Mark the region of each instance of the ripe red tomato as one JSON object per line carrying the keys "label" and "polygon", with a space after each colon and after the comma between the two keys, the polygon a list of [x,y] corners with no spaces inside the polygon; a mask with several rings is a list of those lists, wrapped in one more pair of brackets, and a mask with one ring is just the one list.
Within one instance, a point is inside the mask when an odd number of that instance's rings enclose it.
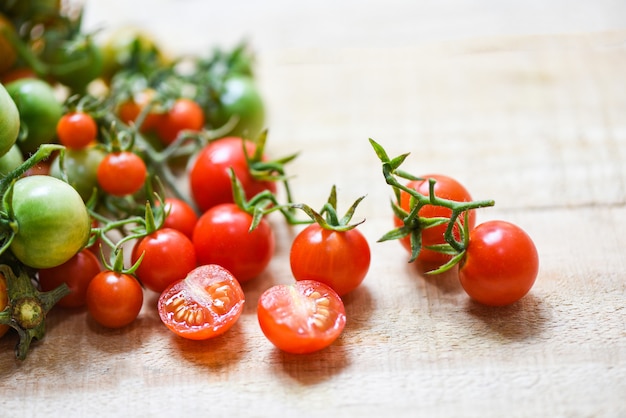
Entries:
{"label": "ripe red tomato", "polygon": [[137,241],[132,249],[131,260],[133,265],[143,256],[142,260],[135,274],[145,287],[159,293],[171,284],[184,278],[192,270],[196,267],[196,258],[194,246],[190,239],[180,231],[169,228],[163,228],[155,231]]}
{"label": "ripe red tomato", "polygon": [[288,353],[303,354],[314,352],[322,349],[330,345],[339,337],[345,326],[346,320],[345,308],[339,295],[331,288],[323,283],[311,280],[301,280],[289,285],[285,284],[276,285],[266,290],[259,298],[257,312],[260,328],[269,341],[278,348]]}
{"label": "ripe red tomato", "polygon": [[[3,311],[7,306],[9,302],[7,286],[6,281],[4,274],[0,273],[0,311]],[[0,338],[9,330],[9,326],[0,324]]]}
{"label": "ripe red tomato", "polygon": [[175,101],[173,105],[158,121],[156,125],[156,131],[158,136],[165,145],[171,144],[182,130],[198,131],[203,128],[205,120],[203,110],[199,104],[192,100],[184,98],[180,98]]}
{"label": "ripe red tomato", "polygon": [[368,243],[364,236],[356,228],[346,231],[335,231],[323,228],[319,224],[315,223],[308,226],[299,233],[293,241],[290,253],[290,263],[292,272],[296,280],[315,280],[326,284],[332,288],[341,296],[345,295],[359,286],[364,279],[369,269],[371,255]]}
{"label": "ripe red tomato", "polygon": [[56,129],[58,139],[60,143],[68,148],[75,149],[79,149],[84,148],[96,140],[97,132],[97,125],[93,118],[87,113],[78,111],[67,113],[62,116],[57,124]]}
{"label": "ripe red tomato", "polygon": [[501,306],[511,304],[517,301],[527,294],[532,287],[538,274],[539,260],[536,248],[532,240],[525,231],[513,224],[503,221],[488,221],[477,226],[470,234],[468,246],[459,268],[459,277],[462,286],[471,298],[483,304],[493,306]]}
{"label": "ripe red tomato", "polygon": [[[154,90],[148,89],[135,95],[133,98],[121,103],[117,109],[117,113],[119,117],[124,123],[129,124],[136,121],[142,111],[153,99],[156,93]],[[146,116],[139,130],[142,132],[148,132],[155,129],[162,115],[161,113],[150,111]]]}
{"label": "ripe red tomato", "polygon": [[237,137],[226,137],[213,142],[204,147],[197,155],[191,167],[189,174],[190,188],[194,201],[203,212],[220,203],[233,203],[233,195],[230,176],[228,170],[232,167],[236,177],[241,181],[247,200],[264,190],[276,191],[276,184],[270,181],[260,181],[255,179],[250,172],[243,149],[244,145],[250,158],[254,153],[257,147],[253,142]]}
{"label": "ripe red tomato", "polygon": [[97,179],[100,186],[105,192],[115,196],[123,196],[135,193],[141,189],[147,177],[147,168],[144,162],[139,156],[132,152],[128,151],[121,151],[108,154],[100,163],[97,170]]}
{"label": "ripe red tomato", "polygon": [[177,198],[169,197],[164,200],[166,213],[168,213],[163,226],[165,228],[172,228],[178,230],[191,239],[193,234],[193,231],[198,220],[198,216],[193,208],[183,200]]}
{"label": "ripe red tomato", "polygon": [[56,267],[41,269],[38,271],[40,287],[44,291],[50,291],[56,288],[65,282],[70,290],[70,294],[64,297],[57,302],[57,306],[72,308],[85,306],[86,302],[86,293],[90,282],[101,270],[101,266],[99,260],[93,252],[87,249],[83,249],[66,262]]}
{"label": "ripe red tomato", "polygon": [[253,217],[233,203],[225,203],[215,206],[200,216],[195,228],[192,239],[196,252],[198,264],[218,264],[230,271],[241,283],[256,277],[267,267],[274,253],[275,243],[274,233],[266,219],[262,219],[260,223],[253,231],[249,232]]}
{"label": "ripe red tomato", "polygon": [[[447,176],[436,174],[420,176],[426,180],[411,181],[407,183],[407,187],[414,189],[426,197],[430,195],[428,178],[436,179],[434,190],[435,195],[440,198],[461,202],[468,202],[472,200],[471,195],[464,186],[454,179]],[[428,249],[423,247],[446,243],[444,236],[448,223],[432,227],[422,229],[422,248],[418,257],[419,261],[426,263],[438,265],[442,265],[451,259],[452,256]],[[449,209],[442,207],[430,205],[424,205],[417,214],[421,217],[426,218],[450,217],[453,212]],[[406,212],[410,211],[410,195],[403,191],[401,194],[401,206]],[[475,224],[475,211],[471,210],[468,214],[468,227],[471,231]],[[410,236],[406,236],[401,241],[402,245],[410,252],[411,251]],[[455,238],[460,239],[460,228],[456,224],[453,231]],[[396,216],[394,216],[394,225],[400,226],[404,223]],[[461,218],[461,222],[465,221]]]}
{"label": "ripe red tomato", "polygon": [[92,279],[87,289],[86,296],[86,302],[88,311],[95,321],[105,327],[112,328],[120,328],[129,324],[135,320],[139,314],[143,303],[143,290],[138,281],[132,276],[128,274],[116,272],[109,270],[102,271]]}
{"label": "ripe red tomato", "polygon": [[223,334],[235,324],[242,312],[245,299],[244,293],[239,283],[229,271],[218,265],[203,265],[193,270],[182,280],[175,282],[162,293],[158,302],[158,312],[163,323],[174,333],[185,338],[195,340],[205,340]]}

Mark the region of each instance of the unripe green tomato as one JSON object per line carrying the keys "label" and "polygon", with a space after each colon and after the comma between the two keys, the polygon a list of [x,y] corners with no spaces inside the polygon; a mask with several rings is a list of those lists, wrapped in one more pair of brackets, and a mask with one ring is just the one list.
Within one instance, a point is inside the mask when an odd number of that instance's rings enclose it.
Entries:
{"label": "unripe green tomato", "polygon": [[9,151],[0,157],[0,179],[5,177],[11,172],[20,166],[24,161],[21,151],[17,145],[13,145]]}
{"label": "unripe green tomato", "polygon": [[20,115],[17,106],[4,86],[0,83],[0,156],[6,154],[16,142],[19,133],[20,121]]}
{"label": "unripe green tomato", "polygon": [[214,113],[209,115],[209,119],[212,125],[216,128],[221,126],[228,122],[231,117],[235,115],[239,117],[238,122],[234,128],[229,134],[229,136],[240,136],[254,141],[264,127],[265,119],[265,108],[260,94],[252,78],[244,76],[233,76],[225,81],[223,91],[220,96],[220,105]]}
{"label": "unripe green tomato", "polygon": [[[98,187],[97,176],[97,170],[98,166],[106,154],[103,150],[95,147],[89,147],[81,149],[66,149],[63,163],[68,182],[80,195],[83,201],[87,202],[93,193],[94,189]],[[52,162],[50,168],[50,175],[61,180],[63,176],[60,165],[60,154]]]}

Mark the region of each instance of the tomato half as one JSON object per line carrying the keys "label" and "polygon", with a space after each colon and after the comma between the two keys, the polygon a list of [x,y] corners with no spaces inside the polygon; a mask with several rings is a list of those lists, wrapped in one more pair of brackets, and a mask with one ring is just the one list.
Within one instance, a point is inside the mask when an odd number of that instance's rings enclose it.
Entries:
{"label": "tomato half", "polygon": [[105,327],[110,328],[120,328],[130,324],[137,318],[141,310],[143,302],[143,290],[138,281],[132,276],[128,274],[116,272],[109,270],[104,270],[97,274],[90,282],[86,292],[86,301],[87,309],[90,315],[96,322]]}
{"label": "tomato half", "polygon": [[462,286],[471,298],[483,304],[493,306],[500,306],[512,304],[527,294],[534,284],[538,273],[539,263],[539,257],[534,243],[528,234],[516,225],[503,221],[488,221],[477,226],[470,234],[469,241],[465,255],[459,267],[459,277]]}
{"label": "tomato half", "polygon": [[268,265],[274,253],[275,245],[275,239],[274,234],[267,220],[263,219],[253,231],[248,232],[252,221],[252,215],[240,209],[236,204],[226,203],[211,208],[200,217],[196,225],[192,238],[199,264],[218,264],[230,271],[240,282],[246,282],[260,275]]}
{"label": "tomato half", "polygon": [[[407,185],[407,187],[414,189],[426,197],[430,195],[428,178],[436,180],[434,188],[435,197],[461,202],[468,202],[472,200],[471,195],[463,185],[453,178],[444,175],[436,174],[428,174],[430,175],[419,176],[425,180],[410,181]],[[444,234],[448,224],[447,223],[432,227],[422,229],[422,248],[418,257],[421,262],[443,265],[453,257],[424,247],[433,245],[446,244]],[[432,205],[424,205],[417,214],[424,218],[434,218],[443,217],[448,218],[453,214],[451,210],[446,208]],[[409,213],[411,196],[402,190],[401,195],[401,207]],[[476,211],[469,211],[468,216],[468,227],[470,231],[475,225]],[[401,244],[411,253],[410,236],[406,236],[401,240]],[[453,229],[454,236],[458,239],[460,238],[460,230],[457,224]],[[394,216],[394,225],[401,226],[402,222],[398,217]],[[462,223],[465,220],[460,219]]]}
{"label": "tomato half", "polygon": [[158,302],[158,309],[160,317],[165,326],[179,336],[193,340],[205,340],[222,334],[228,330],[235,324],[242,312],[245,299],[244,293],[239,283],[229,271],[218,265],[203,265],[190,272],[186,278],[173,284],[162,293]]}
{"label": "tomato half", "polygon": [[[6,279],[4,275],[0,273],[0,311],[3,311],[7,307],[9,302],[7,286]],[[8,331],[9,327],[8,325],[4,325],[0,324],[0,338]]]}
{"label": "tomato half", "polygon": [[236,176],[242,184],[247,200],[264,190],[276,191],[276,185],[272,182],[256,180],[251,174],[243,150],[245,145],[246,153],[251,157],[257,148],[253,142],[237,137],[226,137],[213,142],[204,147],[197,155],[193,161],[189,173],[190,188],[194,201],[203,212],[218,204],[234,202],[230,176],[227,169],[232,168]]}
{"label": "tomato half", "polygon": [[285,284],[276,285],[266,290],[259,298],[257,309],[258,320],[261,330],[270,342],[283,351],[296,354],[305,354],[320,350],[330,345],[339,337],[345,326],[346,320],[345,308],[341,299],[337,293],[328,286],[322,283],[310,280],[301,280],[289,285]]}
{"label": "tomato half", "polygon": [[142,188],[147,177],[147,168],[143,160],[135,153],[128,151],[118,151],[106,155],[98,166],[96,175],[99,185],[105,192],[115,196],[123,196],[136,193]]}
{"label": "tomato half", "polygon": [[364,279],[369,269],[371,255],[369,245],[364,236],[356,229],[345,231],[335,231],[322,228],[319,224],[314,223],[302,230],[295,238],[292,244],[290,254],[290,263],[292,272],[296,280],[314,280],[327,284],[341,296],[345,295],[359,286]]}
{"label": "tomato half", "polygon": [[0,109],[2,110],[0,113],[0,156],[4,155],[12,148],[16,141],[19,133],[20,123],[20,115],[17,106],[3,85],[0,83]]}

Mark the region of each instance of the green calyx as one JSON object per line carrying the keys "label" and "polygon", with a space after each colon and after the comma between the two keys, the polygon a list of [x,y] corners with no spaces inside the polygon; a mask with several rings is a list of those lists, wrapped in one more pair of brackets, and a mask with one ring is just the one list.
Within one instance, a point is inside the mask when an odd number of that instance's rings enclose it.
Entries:
{"label": "green calyx", "polygon": [[336,186],[333,185],[328,199],[319,212],[315,211],[309,206],[305,204],[292,204],[290,207],[304,211],[315,223],[319,224],[322,228],[339,232],[346,231],[353,229],[366,221],[364,219],[356,223],[350,223],[358,205],[366,197],[364,196],[359,197],[350,207],[343,217],[339,218],[337,211],[337,199]]}

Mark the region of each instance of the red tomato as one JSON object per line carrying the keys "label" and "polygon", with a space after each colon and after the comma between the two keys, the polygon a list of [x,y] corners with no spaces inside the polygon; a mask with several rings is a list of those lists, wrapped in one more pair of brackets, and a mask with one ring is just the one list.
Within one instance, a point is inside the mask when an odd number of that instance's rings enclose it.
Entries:
{"label": "red tomato", "polygon": [[141,189],[147,177],[147,168],[144,162],[139,156],[132,152],[128,151],[121,151],[108,154],[100,163],[97,170],[97,179],[100,186],[105,192],[115,196],[123,196],[135,193]]}
{"label": "red tomato", "polygon": [[180,98],[175,101],[171,109],[161,117],[156,125],[156,131],[158,136],[165,145],[171,144],[177,137],[180,132],[186,130],[195,131],[199,131],[203,128],[205,120],[203,111],[199,104],[192,100],[184,98]]}
{"label": "red tomato", "polygon": [[139,314],[143,303],[143,290],[138,281],[132,276],[128,274],[116,272],[109,270],[104,270],[94,277],[87,288],[86,297],[86,302],[88,311],[95,321],[105,327],[112,328],[120,328],[129,324],[135,320]]}
{"label": "red tomato", "polygon": [[142,260],[135,274],[145,287],[159,293],[171,284],[184,278],[192,270],[196,267],[196,258],[194,246],[190,239],[180,231],[169,228],[163,228],[153,232],[137,241],[133,248],[131,256],[132,264],[136,263],[143,254]]}
{"label": "red tomato", "polygon": [[[135,95],[134,98],[121,103],[117,110],[117,113],[119,117],[124,123],[129,124],[136,121],[141,112],[150,102],[154,97],[155,91],[150,89]],[[140,128],[140,132],[146,132],[154,130],[163,114],[150,111],[146,116]]]}
{"label": "red tomato", "polygon": [[471,298],[483,304],[493,306],[501,306],[511,304],[517,301],[527,294],[532,287],[538,274],[539,260],[536,248],[532,240],[525,231],[513,224],[503,221],[488,221],[477,226],[470,234],[469,241],[465,255],[459,267],[459,277],[462,286]]}
{"label": "red tomato", "polygon": [[51,291],[65,282],[69,288],[71,293],[61,299],[57,302],[57,306],[73,308],[76,307],[83,307],[86,303],[86,293],[90,282],[101,270],[101,266],[99,261],[95,254],[87,249],[84,249],[79,252],[68,261],[58,266],[39,270],[39,281],[42,291]]}
{"label": "red tomato", "polygon": [[190,272],[185,279],[176,282],[167,288],[161,295],[158,302],[158,312],[163,323],[173,332],[182,337],[193,340],[205,340],[223,334],[235,324],[242,312],[245,299],[244,293],[239,283],[230,272],[218,265],[203,265]]}
{"label": "red tomato", "polygon": [[[0,311],[3,311],[7,306],[9,302],[7,285],[6,280],[4,274],[0,273]],[[0,325],[0,338],[9,330],[9,325]]]}
{"label": "red tomato", "polygon": [[308,226],[299,233],[293,241],[290,253],[290,263],[292,272],[296,280],[315,280],[326,284],[332,288],[341,296],[345,295],[359,286],[364,279],[369,269],[371,255],[368,243],[364,236],[356,229],[345,231],[335,231],[322,228],[319,224],[315,223]]}
{"label": "red tomato", "polygon": [[258,320],[262,331],[269,341],[283,351],[296,354],[305,354],[320,350],[330,345],[339,337],[345,326],[346,318],[344,305],[339,295],[327,285],[313,280],[301,280],[289,285],[283,284],[275,285],[264,292],[259,299],[257,309]]}
{"label": "red tomato", "polygon": [[196,252],[198,264],[218,264],[230,271],[240,282],[245,282],[260,275],[271,260],[274,253],[275,239],[273,231],[266,220],[262,219],[259,225],[253,231],[248,232],[252,221],[252,216],[241,209],[235,203],[226,203],[214,207],[201,215],[195,227],[192,239]]}
{"label": "red tomato", "polygon": [[[411,181],[407,183],[407,187],[414,189],[426,197],[430,195],[428,178],[436,179],[434,189],[435,195],[440,198],[461,202],[468,202],[472,200],[470,193],[456,180],[447,176],[435,174],[420,176],[426,180],[420,181]],[[423,247],[432,245],[445,244],[444,234],[448,223],[424,229],[422,232],[422,248],[417,260],[427,263],[442,265],[451,259],[452,256],[440,253]],[[453,212],[449,209],[432,205],[424,205],[417,214],[421,217],[426,218],[450,217]],[[405,192],[401,192],[401,206],[406,212],[410,211],[410,195]],[[475,211],[468,212],[469,230],[473,228],[475,224]],[[402,245],[410,252],[411,250],[410,235],[401,240]],[[458,225],[453,228],[454,235],[458,240],[460,237],[460,231]],[[401,226],[402,222],[398,217],[394,216],[394,225]]]}
{"label": "red tomato", "polygon": [[163,227],[166,228],[172,228],[178,230],[191,239],[193,234],[193,231],[198,220],[198,216],[193,208],[183,200],[176,198],[169,197],[164,200],[166,213],[170,211],[165,219]]}
{"label": "red tomato", "polygon": [[77,111],[65,114],[62,116],[57,124],[56,131],[60,143],[68,148],[75,149],[82,149],[89,145],[96,140],[97,132],[97,125],[93,118],[89,114]]}
{"label": "red tomato", "polygon": [[236,177],[241,181],[247,200],[264,190],[269,190],[274,193],[277,186],[272,182],[256,180],[250,172],[243,150],[244,143],[248,154],[251,158],[257,148],[253,142],[237,137],[226,137],[213,142],[204,147],[198,154],[192,164],[189,174],[190,188],[194,201],[203,212],[220,203],[233,203],[233,195],[230,176],[227,168],[233,168]]}

